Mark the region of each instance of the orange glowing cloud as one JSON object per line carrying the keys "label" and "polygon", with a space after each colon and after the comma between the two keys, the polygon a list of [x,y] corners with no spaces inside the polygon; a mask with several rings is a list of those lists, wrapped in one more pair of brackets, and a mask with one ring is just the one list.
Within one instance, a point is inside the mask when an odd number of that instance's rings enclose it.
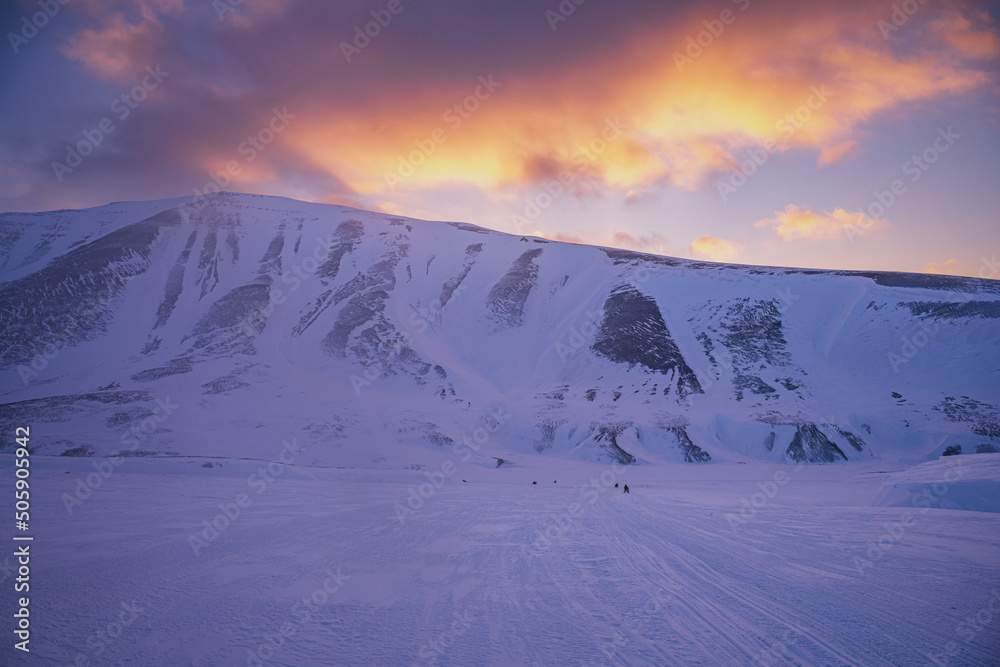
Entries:
{"label": "orange glowing cloud", "polygon": [[[647,178],[664,177],[684,189],[699,188],[712,173],[735,167],[749,148],[773,142],[778,152],[797,147],[819,151],[818,164],[826,165],[856,153],[861,147],[854,137],[858,126],[879,113],[910,102],[963,93],[990,83],[991,76],[963,59],[991,54],[1000,42],[993,30],[974,29],[970,21],[952,20],[926,40],[922,49],[901,56],[884,41],[869,38],[882,7],[846,6],[819,15],[811,4],[807,10],[783,6],[783,34],[780,46],[773,40],[773,14],[735,11],[731,24],[712,40],[704,24],[687,25],[683,31],[709,45],[699,48],[688,41],[661,49],[674,49],[674,62],[663,56],[646,71],[637,74],[626,85],[637,132],[660,159],[661,173],[647,174]],[[972,37],[976,45],[974,52],[961,40]],[[682,59],[688,54],[697,55],[688,61]],[[672,44],[668,38],[657,44]]]}
{"label": "orange glowing cloud", "polygon": [[151,55],[155,50],[156,43],[160,41],[159,23],[148,8],[144,7],[142,11],[144,20],[137,24],[129,23],[123,14],[117,13],[107,19],[105,26],[99,30],[91,29],[84,30],[73,37],[62,47],[63,53],[71,59],[81,62],[85,68],[99,77],[120,82],[129,82],[142,67],[139,62],[155,62]]}
{"label": "orange glowing cloud", "polygon": [[830,147],[822,149],[816,163],[820,166],[828,165],[857,154],[860,152],[860,147],[857,141],[853,140],[848,140]]}
{"label": "orange glowing cloud", "polygon": [[940,263],[928,263],[924,270],[925,273],[949,275],[964,275],[961,263],[956,259],[949,259]]}
{"label": "orange glowing cloud", "polygon": [[141,0],[130,4],[129,9],[134,10],[138,4],[140,20],[135,23],[129,21],[123,11],[113,11],[114,2],[92,2],[83,4],[82,11],[100,15],[103,25],[96,29],[90,28],[82,30],[70,37],[61,47],[61,52],[72,60],[80,62],[85,69],[101,78],[126,83],[130,82],[148,65],[155,65],[159,60],[157,53],[165,49],[166,39],[159,16],[180,14],[184,9],[184,0]]}
{"label": "orange glowing cloud", "polygon": [[689,249],[692,255],[719,262],[726,262],[736,258],[739,253],[743,248],[742,244],[735,243],[722,238],[709,235],[705,235],[698,238],[692,243]]}
{"label": "orange glowing cloud", "polygon": [[[563,71],[559,84],[522,77],[509,79],[457,125],[446,122],[447,109],[469,98],[477,82],[409,100],[407,104],[367,110],[363,117],[330,115],[295,130],[298,149],[351,184],[359,192],[391,197],[397,188],[425,188],[458,181],[470,182],[487,191],[519,185],[537,186],[563,178],[565,187],[576,194],[602,184],[623,193],[666,182],[689,191],[705,187],[713,174],[735,170],[751,148],[772,143],[774,155],[797,147],[816,151],[819,166],[835,163],[861,152],[857,128],[880,113],[914,101],[959,95],[988,84],[992,77],[965,59],[991,53],[998,43],[995,33],[956,19],[932,32],[923,48],[900,56],[873,29],[882,9],[854,5],[849,12],[838,6],[818,15],[811,5],[808,11],[788,8],[783,45],[775,46],[771,14],[737,13],[736,20],[681,72],[673,56],[684,48],[686,34],[697,35],[702,24],[695,19],[672,29],[659,25],[624,52],[620,60]],[[975,37],[976,48],[958,47],[962,35]],[[442,141],[433,141],[436,128]]]}
{"label": "orange glowing cloud", "polygon": [[647,234],[636,235],[623,230],[614,230],[608,234],[599,234],[591,232],[579,231],[568,233],[554,233],[538,232],[534,234],[551,240],[604,247],[623,248],[640,252],[661,255],[667,255],[670,251],[670,243],[666,236],[658,232],[651,232]]}
{"label": "orange glowing cloud", "polygon": [[763,219],[755,223],[755,227],[763,229],[769,228],[776,232],[780,241],[790,241],[802,239],[831,239],[842,235],[849,236],[852,231],[856,233],[865,232],[889,224],[883,219],[871,219],[862,212],[850,212],[840,208],[829,211],[817,212],[790,204],[782,211],[777,211],[773,218]]}
{"label": "orange glowing cloud", "polygon": [[[102,27],[84,29],[70,37],[61,47],[62,53],[72,60],[78,61],[90,72],[105,79],[128,83],[148,65],[155,64],[168,49],[169,38],[161,21],[161,16],[177,16],[185,11],[185,0],[140,0],[124,3],[113,0],[88,0],[80,3],[80,11],[100,17]],[[231,26],[241,29],[249,29],[280,16],[294,0],[241,0],[237,3],[221,0],[215,3],[206,3],[223,26]],[[136,22],[130,21],[123,10],[135,11],[138,7],[140,19]]]}
{"label": "orange glowing cloud", "polygon": [[[422,81],[406,88],[372,87],[379,70],[351,79],[359,69],[347,70],[349,85],[364,87],[363,94],[345,96],[354,105],[340,105],[336,96],[293,87],[281,102],[300,110],[300,118],[281,138],[303,163],[322,170],[371,201],[399,200],[402,192],[469,184],[487,193],[545,187],[577,195],[607,188],[621,193],[649,191],[667,184],[689,191],[704,189],[715,176],[739,169],[749,151],[766,144],[772,157],[793,150],[815,151],[820,166],[843,160],[863,150],[860,127],[880,114],[912,103],[956,97],[989,85],[994,77],[981,61],[1000,53],[1000,41],[988,17],[956,3],[943,13],[926,6],[907,26],[920,43],[902,52],[877,32],[876,22],[891,13],[891,0],[823,5],[736,3],[727,8],[731,19],[713,34],[706,26],[720,16],[700,6],[676,20],[652,22],[610,57],[605,54],[546,67],[511,69],[509,74]],[[145,0],[141,23],[133,26],[120,13],[109,16],[102,28],[82,30],[64,45],[63,52],[102,77],[125,81],[151,61],[163,37],[158,14],[173,11],[182,0]],[[224,30],[278,15],[290,5],[288,0],[245,0],[245,11],[227,16]],[[338,67],[377,67],[374,49],[357,63]],[[775,41],[776,24],[781,24],[781,40]]]}
{"label": "orange glowing cloud", "polygon": [[[964,57],[976,59],[994,58],[1000,53],[1000,41],[995,33],[982,29],[977,29],[969,18],[952,8],[948,8],[942,17],[929,22],[930,31],[938,38]],[[988,20],[988,16],[980,15],[980,19]]]}

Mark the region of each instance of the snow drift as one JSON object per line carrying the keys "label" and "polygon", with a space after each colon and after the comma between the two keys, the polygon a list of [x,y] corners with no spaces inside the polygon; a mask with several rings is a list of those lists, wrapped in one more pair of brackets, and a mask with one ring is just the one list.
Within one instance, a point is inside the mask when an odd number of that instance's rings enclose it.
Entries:
{"label": "snow drift", "polygon": [[924,509],[937,508],[1000,513],[1000,453],[989,453],[964,456],[950,456],[922,464],[888,476],[871,505],[879,507],[915,507]]}

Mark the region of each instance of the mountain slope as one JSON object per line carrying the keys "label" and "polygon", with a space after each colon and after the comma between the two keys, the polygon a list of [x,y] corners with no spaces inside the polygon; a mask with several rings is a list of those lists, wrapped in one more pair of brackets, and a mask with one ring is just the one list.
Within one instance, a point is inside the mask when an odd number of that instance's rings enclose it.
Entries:
{"label": "mountain slope", "polygon": [[90,210],[0,215],[0,418],[6,426],[35,423],[39,453],[76,455],[126,453],[269,458],[283,439],[296,438],[306,443],[308,464],[393,467],[411,461],[415,446],[452,457],[470,448],[483,466],[544,456],[625,463],[760,460],[830,463],[881,457],[917,461],[937,456],[948,446],[1000,446],[1000,282],[966,278],[770,268],[705,263],[508,235],[461,223],[428,222],[272,197],[222,193],[200,208],[186,199],[114,204]]}

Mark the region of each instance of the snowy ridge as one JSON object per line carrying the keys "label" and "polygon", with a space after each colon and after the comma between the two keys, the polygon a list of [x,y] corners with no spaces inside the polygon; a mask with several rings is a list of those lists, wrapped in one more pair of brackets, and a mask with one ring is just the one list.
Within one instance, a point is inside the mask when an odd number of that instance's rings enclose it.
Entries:
{"label": "snowy ridge", "polygon": [[[552,456],[584,461],[705,463],[738,460],[832,463],[887,458],[915,464],[936,457],[950,446],[1000,446],[1000,347],[1000,282],[974,279],[890,273],[823,271],[712,264],[508,235],[465,224],[429,222],[273,197],[221,193],[200,210],[185,199],[115,204],[90,210],[0,215],[0,370],[4,424],[30,413],[39,424],[42,454],[138,452],[266,458],[276,439],[296,437],[308,443],[308,465],[399,467],[416,447],[447,452],[499,412],[506,416],[478,455],[505,458]],[[178,406],[167,415],[155,413],[157,399]]]}

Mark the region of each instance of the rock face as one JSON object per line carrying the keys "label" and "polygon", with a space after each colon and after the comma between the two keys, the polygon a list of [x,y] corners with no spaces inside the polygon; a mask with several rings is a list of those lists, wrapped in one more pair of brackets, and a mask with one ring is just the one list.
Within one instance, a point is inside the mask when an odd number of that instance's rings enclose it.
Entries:
{"label": "rock face", "polygon": [[544,250],[539,247],[525,252],[515,260],[507,271],[492,287],[487,298],[487,307],[490,317],[501,326],[512,327],[520,326],[524,322],[526,304],[529,296],[536,283],[539,268],[535,262]]}
{"label": "rock face", "polygon": [[668,376],[668,380],[676,389],[676,395],[683,398],[692,393],[703,393],[698,380],[685,361],[671,336],[656,302],[630,285],[623,284],[615,287],[605,301],[603,319],[597,337],[590,349],[614,362],[633,366],[637,365],[651,372]]}
{"label": "rock face", "polygon": [[795,434],[785,453],[789,459],[796,462],[826,462],[831,463],[840,460],[847,460],[846,455],[813,424],[804,424],[798,426]]}
{"label": "rock face", "polygon": [[84,211],[0,215],[0,428],[32,420],[42,437],[32,439],[41,454],[73,456],[170,452],[268,457],[275,441],[297,437],[310,444],[310,463],[329,465],[397,465],[380,451],[383,442],[397,442],[517,464],[518,457],[553,456],[630,465],[655,462],[710,463],[747,458],[832,464],[874,458],[933,458],[944,452],[1000,449],[999,346],[982,344],[1000,338],[1000,285],[995,281],[921,275],[798,270],[711,264],[506,235],[466,224],[428,222],[270,197],[220,194],[199,210],[183,199],[120,204]]}

